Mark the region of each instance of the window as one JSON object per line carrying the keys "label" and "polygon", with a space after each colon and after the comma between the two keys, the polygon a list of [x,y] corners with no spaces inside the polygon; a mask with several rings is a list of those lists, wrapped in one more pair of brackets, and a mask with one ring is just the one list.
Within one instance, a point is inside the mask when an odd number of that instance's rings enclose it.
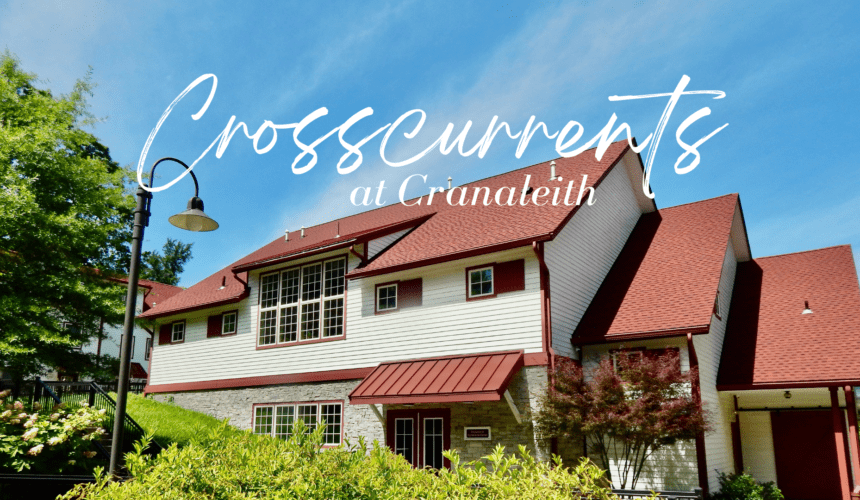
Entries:
{"label": "window", "polygon": [[[71,336],[79,336],[81,332],[80,327],[68,322],[63,322],[61,326],[62,326],[63,331],[67,334]],[[84,344],[80,344],[72,347],[73,350],[82,350]]]}
{"label": "window", "polygon": [[144,359],[149,361],[151,352],[152,344],[152,340],[151,338],[147,338],[146,340],[145,338],[145,354]]}
{"label": "window", "polygon": [[626,365],[640,361],[642,359],[645,352],[645,347],[640,348],[622,349],[610,351],[613,368],[618,374],[622,371]]}
{"label": "window", "polygon": [[266,434],[285,439],[292,435],[293,427],[296,420],[303,420],[307,433],[313,432],[317,425],[324,423],[323,440],[324,445],[341,445],[343,402],[326,402],[324,403],[292,403],[255,406],[253,428],[254,434]]}
{"label": "window", "polygon": [[490,296],[494,294],[493,281],[493,266],[469,270],[468,274],[469,284],[468,295],[470,298],[484,296]]}
{"label": "window", "polygon": [[185,322],[178,322],[172,324],[172,329],[171,342],[183,342],[185,333]]}
{"label": "window", "polygon": [[232,312],[230,313],[226,313],[222,315],[222,324],[221,335],[227,335],[236,333],[237,323],[237,313]]}
{"label": "window", "polygon": [[384,285],[377,286],[377,311],[388,311],[397,309],[397,297],[398,285],[396,284]]}
{"label": "window", "polygon": [[323,262],[313,263],[262,276],[260,283],[260,318],[258,338],[258,346],[267,346],[343,336],[344,330],[344,304],[346,261],[343,257]]}

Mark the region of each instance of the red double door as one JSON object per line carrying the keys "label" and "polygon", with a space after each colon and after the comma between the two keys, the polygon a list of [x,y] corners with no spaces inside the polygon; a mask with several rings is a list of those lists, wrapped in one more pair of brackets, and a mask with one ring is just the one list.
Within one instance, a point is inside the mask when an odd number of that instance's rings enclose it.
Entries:
{"label": "red double door", "polygon": [[408,409],[404,410],[388,410],[387,415],[387,432],[386,441],[388,446],[397,454],[402,456],[416,468],[429,467],[438,469],[444,467],[450,467],[449,461],[442,456],[442,451],[450,448],[450,409]]}
{"label": "red double door", "polygon": [[787,500],[841,500],[840,478],[838,470],[836,445],[834,438],[833,419],[831,411],[789,411],[771,412],[771,419],[777,480],[778,485]]}

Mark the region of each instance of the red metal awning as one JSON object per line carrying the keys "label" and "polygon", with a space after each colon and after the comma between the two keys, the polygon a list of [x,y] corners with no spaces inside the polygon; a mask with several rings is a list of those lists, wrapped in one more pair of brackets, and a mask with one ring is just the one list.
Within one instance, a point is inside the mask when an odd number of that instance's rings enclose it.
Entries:
{"label": "red metal awning", "polygon": [[500,400],[513,376],[524,366],[524,355],[522,351],[510,351],[460,356],[453,356],[384,363],[375,368],[349,395],[351,404],[397,404],[484,401],[496,401]]}

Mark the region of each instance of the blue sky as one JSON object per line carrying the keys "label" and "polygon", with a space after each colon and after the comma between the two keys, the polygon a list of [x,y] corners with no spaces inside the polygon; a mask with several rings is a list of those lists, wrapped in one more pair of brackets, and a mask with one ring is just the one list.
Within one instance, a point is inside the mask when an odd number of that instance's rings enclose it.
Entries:
{"label": "blue sky", "polygon": [[[201,85],[178,104],[157,135],[146,162],[172,155],[190,163],[204,151],[234,115],[253,132],[264,120],[294,124],[316,109],[326,106],[328,115],[312,123],[301,136],[310,142],[368,106],[374,113],[349,130],[353,142],[418,107],[427,113],[427,123],[414,141],[392,140],[391,157],[404,158],[434,141],[450,121],[458,133],[469,119],[475,123],[466,145],[476,142],[495,114],[518,132],[533,114],[554,132],[573,119],[585,126],[584,140],[596,135],[614,112],[641,140],[654,131],[667,99],[609,102],[608,96],[672,92],[683,74],[692,78],[687,90],[723,90],[727,97],[683,96],[672,114],[655,160],[651,181],[659,208],[740,192],[754,257],[850,243],[860,261],[860,171],[853,153],[858,144],[860,32],[854,23],[860,13],[857,2],[653,2],[640,0],[612,2],[367,2],[238,3],[234,2],[0,2],[0,42],[56,93],[66,93],[91,65],[97,86],[91,110],[106,119],[94,129],[119,163],[136,165],[146,139],[166,107],[196,78],[210,72],[218,77],[217,93],[202,119],[190,118],[204,103],[210,85]],[[299,150],[285,132],[271,151],[259,156],[240,130],[220,160],[211,151],[196,167],[206,211],[222,225],[213,233],[188,233],[170,226],[166,217],[183,210],[193,188],[189,178],[156,195],[144,249],[159,249],[168,236],[194,243],[193,257],[180,281],[187,287],[284,233],[362,210],[349,204],[349,194],[356,186],[398,186],[409,174],[427,174],[428,182],[443,186],[450,175],[456,185],[556,157],[555,142],[535,136],[522,158],[515,158],[517,142],[498,136],[484,158],[434,152],[408,166],[392,168],[379,159],[380,134],[363,147],[364,163],[350,175],[338,175],[336,165],[343,152],[335,136],[321,145],[317,166],[303,175],[292,174],[291,165]],[[728,126],[699,148],[702,163],[687,175],[677,175],[672,166],[683,151],[675,140],[675,131],[686,116],[707,105],[712,113],[691,126],[683,135],[692,142],[727,122]],[[164,165],[159,182],[171,181],[181,167]]]}

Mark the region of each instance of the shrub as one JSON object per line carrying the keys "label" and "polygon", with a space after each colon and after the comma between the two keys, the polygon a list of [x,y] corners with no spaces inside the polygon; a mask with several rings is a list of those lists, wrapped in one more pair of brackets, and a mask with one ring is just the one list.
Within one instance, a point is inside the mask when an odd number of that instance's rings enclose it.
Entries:
{"label": "shrub", "polygon": [[321,450],[323,425],[309,435],[298,421],[289,440],[234,431],[224,423],[205,437],[191,442],[182,448],[173,445],[152,459],[142,454],[144,446],[141,441],[125,459],[132,479],[123,483],[111,483],[99,472],[97,483],[78,486],[63,497],[67,500],[75,499],[100,500],[133,498],[137,500],[173,498],[262,499],[437,499],[494,499],[571,500],[578,491],[588,498],[603,500],[615,498],[609,490],[600,485],[604,473],[585,459],[569,470],[557,462],[555,467],[535,461],[522,446],[517,457],[506,455],[501,446],[482,460],[462,464],[455,451],[444,452],[452,465],[451,470],[414,469],[402,458],[376,442],[369,448],[362,439],[355,445]]}
{"label": "shrub", "polygon": [[733,473],[728,475],[721,472],[718,477],[720,485],[720,491],[712,496],[713,500],[783,500],[784,496],[777,486],[773,482],[757,483],[753,477],[746,473],[738,474]]}
{"label": "shrub", "polygon": [[104,410],[98,410],[84,406],[72,409],[59,405],[49,409],[43,408],[37,403],[30,406],[18,401],[7,401],[8,391],[2,391],[0,395],[0,401],[6,401],[5,406],[0,413],[0,471],[11,472],[53,473],[91,472],[97,462],[92,440],[97,439],[104,433],[103,425],[105,420]]}

